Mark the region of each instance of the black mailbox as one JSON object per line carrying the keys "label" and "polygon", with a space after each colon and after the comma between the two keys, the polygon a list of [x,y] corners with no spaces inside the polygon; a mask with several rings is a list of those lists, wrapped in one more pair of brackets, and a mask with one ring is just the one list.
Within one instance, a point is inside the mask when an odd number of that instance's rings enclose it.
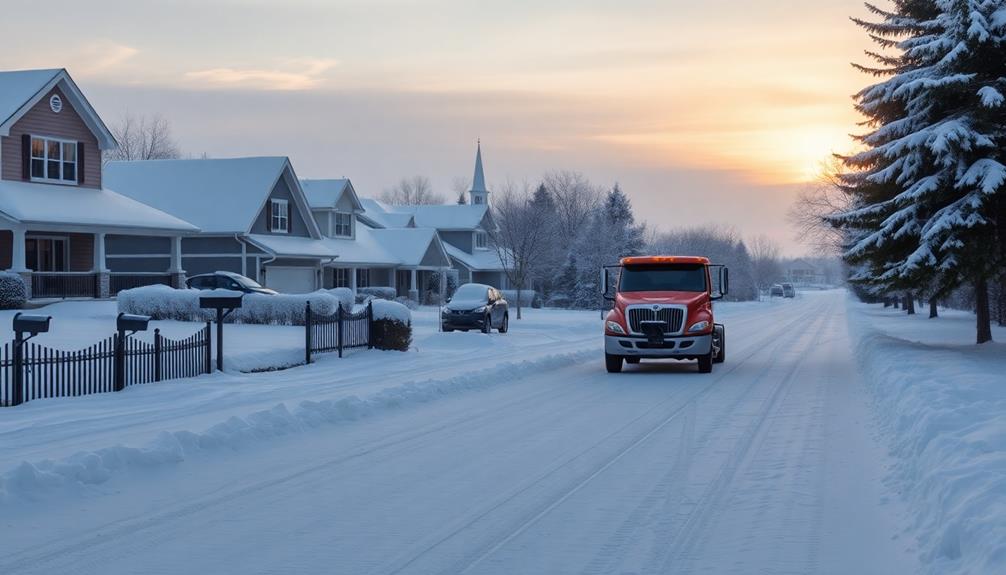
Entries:
{"label": "black mailbox", "polygon": [[13,316],[13,330],[19,334],[27,333],[33,337],[40,333],[48,333],[52,316],[32,315],[28,315],[18,312]]}
{"label": "black mailbox", "polygon": [[151,318],[150,316],[142,315],[119,313],[117,317],[117,330],[120,332],[131,331],[129,332],[147,331],[149,322]]}
{"label": "black mailbox", "polygon": [[200,307],[204,309],[234,309],[242,307],[242,296],[200,296]]}

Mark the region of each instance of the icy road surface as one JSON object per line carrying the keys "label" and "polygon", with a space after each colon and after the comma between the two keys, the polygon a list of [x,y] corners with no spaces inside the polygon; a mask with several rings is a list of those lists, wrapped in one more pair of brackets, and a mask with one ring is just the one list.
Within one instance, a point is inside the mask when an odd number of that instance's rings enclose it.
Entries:
{"label": "icy road surface", "polygon": [[[917,572],[897,498],[881,482],[887,460],[873,438],[873,425],[848,334],[845,292],[824,292],[793,300],[724,308],[729,358],[710,375],[697,374],[693,363],[645,363],[613,376],[604,372],[598,319],[589,318],[549,340],[547,326],[513,321],[504,345],[461,352],[477,334],[427,334],[425,351],[410,356],[369,353],[278,373],[226,377],[229,392],[183,384],[69,404],[38,405],[0,425],[7,496],[0,503],[0,573],[238,573],[502,573],[777,573],[892,574]],[[149,444],[148,457],[101,448]],[[427,372],[411,373],[417,384],[401,385],[408,359]],[[529,363],[492,368],[492,363],[526,358]],[[327,386],[330,403],[312,404]],[[473,375],[484,355],[490,368]],[[369,381],[352,383],[355,369]],[[158,444],[174,457],[158,458]]]}

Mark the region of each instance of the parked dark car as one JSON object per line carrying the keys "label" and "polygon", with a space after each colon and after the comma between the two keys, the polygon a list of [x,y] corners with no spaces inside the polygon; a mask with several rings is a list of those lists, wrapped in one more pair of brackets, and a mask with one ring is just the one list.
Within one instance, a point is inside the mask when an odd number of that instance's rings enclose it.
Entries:
{"label": "parked dark car", "polygon": [[783,293],[784,298],[795,298],[796,294],[795,287],[790,283],[782,283]]}
{"label": "parked dark car", "polygon": [[255,281],[242,275],[231,272],[221,271],[193,276],[186,280],[186,285],[190,288],[205,290],[220,289],[225,289],[247,293],[257,293],[269,295],[276,295],[276,291],[262,286]]}
{"label": "parked dark car", "polygon": [[508,329],[508,303],[500,291],[490,286],[479,284],[470,283],[460,286],[442,309],[441,323],[443,331],[448,332],[459,330],[467,332],[471,329],[477,329],[487,333],[496,328],[501,333],[506,333]]}
{"label": "parked dark car", "polygon": [[770,297],[784,297],[784,290],[782,285],[778,284],[773,284],[770,289]]}

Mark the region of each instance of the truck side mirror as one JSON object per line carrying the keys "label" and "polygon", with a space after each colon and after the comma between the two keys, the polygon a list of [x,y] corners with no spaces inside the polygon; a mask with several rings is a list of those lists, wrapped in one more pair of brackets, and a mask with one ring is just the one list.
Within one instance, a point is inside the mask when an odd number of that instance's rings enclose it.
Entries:
{"label": "truck side mirror", "polygon": [[609,269],[605,267],[602,267],[601,272],[601,284],[602,297],[607,301],[614,301],[615,297],[609,294]]}
{"label": "truck side mirror", "polygon": [[726,296],[729,292],[729,269],[723,266],[720,273],[721,276],[720,281],[720,290],[721,296]]}

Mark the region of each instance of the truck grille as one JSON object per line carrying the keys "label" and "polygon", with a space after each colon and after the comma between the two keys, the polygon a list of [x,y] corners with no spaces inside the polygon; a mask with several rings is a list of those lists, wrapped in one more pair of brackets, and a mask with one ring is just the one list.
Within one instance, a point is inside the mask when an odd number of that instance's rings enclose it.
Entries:
{"label": "truck grille", "polygon": [[655,310],[648,308],[631,308],[627,310],[630,330],[635,333],[643,333],[642,322],[656,321],[663,322],[666,326],[664,332],[666,334],[677,333],[681,331],[684,318],[684,310],[677,308],[662,308]]}

